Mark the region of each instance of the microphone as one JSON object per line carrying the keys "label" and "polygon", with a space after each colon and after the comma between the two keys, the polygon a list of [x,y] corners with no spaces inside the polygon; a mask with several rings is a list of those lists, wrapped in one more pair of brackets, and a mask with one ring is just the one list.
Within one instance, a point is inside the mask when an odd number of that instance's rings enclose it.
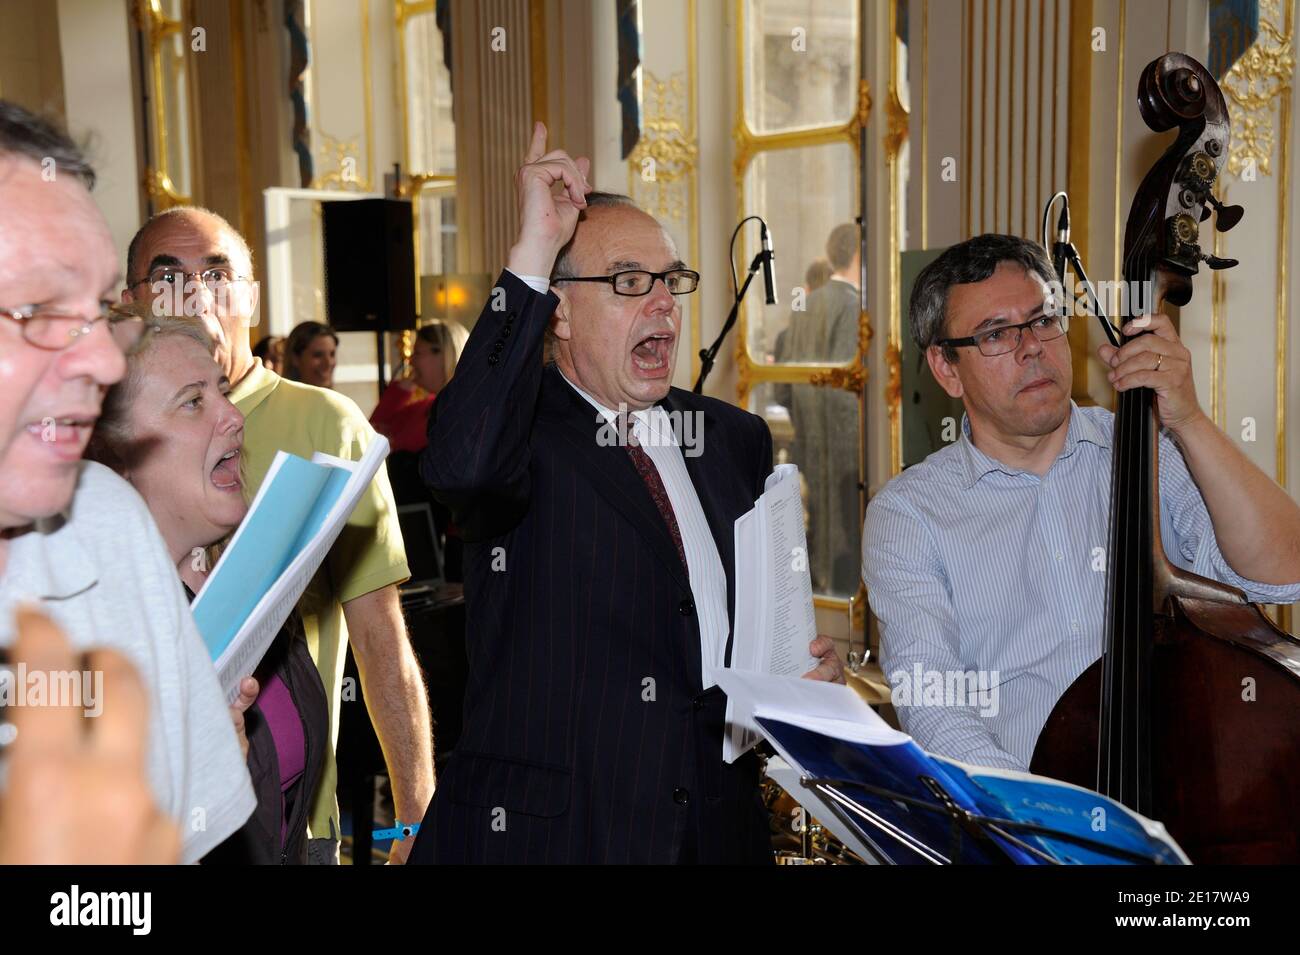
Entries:
{"label": "microphone", "polygon": [[766,223],[760,219],[761,239],[763,254],[762,268],[765,293],[765,304],[775,306],[778,302],[775,288],[773,263],[774,255],[770,234]]}
{"label": "microphone", "polygon": [[1052,260],[1057,277],[1063,289],[1065,288],[1065,272],[1070,240],[1069,203],[1068,197],[1062,192],[1063,200],[1062,207],[1057,226],[1057,236],[1052,248]]}

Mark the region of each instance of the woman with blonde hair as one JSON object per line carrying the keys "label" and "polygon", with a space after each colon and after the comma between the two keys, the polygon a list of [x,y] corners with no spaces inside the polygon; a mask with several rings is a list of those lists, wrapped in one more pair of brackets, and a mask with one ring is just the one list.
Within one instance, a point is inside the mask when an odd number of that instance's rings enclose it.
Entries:
{"label": "woman with blonde hair", "polygon": [[468,331],[459,323],[434,320],[419,328],[416,335],[407,375],[396,378],[384,392],[370,420],[375,429],[388,438],[393,451],[421,452],[427,444],[427,422],[429,411],[436,397],[453,375],[456,364],[468,338]]}
{"label": "woman with blonde hair", "polygon": [[[399,375],[385,390],[370,420],[375,429],[389,439],[392,451],[387,460],[387,468],[395,499],[400,505],[429,503],[437,532],[444,536],[442,568],[446,581],[458,581],[461,575],[462,547],[458,532],[447,509],[432,499],[419,473],[419,456],[427,445],[428,418],[437,395],[450,379],[468,338],[468,331],[460,323],[432,320],[417,331],[406,375]],[[421,556],[408,550],[408,559],[420,560]]]}
{"label": "woman with blonde hair", "polygon": [[[128,358],[126,376],[107,392],[86,453],[124,477],[144,499],[191,601],[207,579],[213,547],[227,540],[247,514],[241,463],[244,418],[228,397],[231,384],[213,357],[214,345],[200,323],[184,318],[150,317],[148,332]],[[253,677],[242,681],[235,726],[243,732],[248,765],[258,804],[247,823],[204,858],[209,862],[306,863],[308,813],[330,741],[326,693],[296,617],[291,615]]]}

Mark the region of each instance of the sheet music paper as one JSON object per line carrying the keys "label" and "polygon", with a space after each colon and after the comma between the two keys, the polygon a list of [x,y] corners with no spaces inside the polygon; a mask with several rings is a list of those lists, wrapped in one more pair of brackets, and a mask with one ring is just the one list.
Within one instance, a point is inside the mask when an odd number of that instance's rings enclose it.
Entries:
{"label": "sheet music paper", "polygon": [[[777,466],[767,480],[764,492],[749,512],[737,519],[734,525],[736,574],[733,647],[731,665],[734,670],[798,677],[815,668],[818,662],[807,649],[817,635],[798,469],[791,463]],[[734,722],[736,710],[729,698],[723,744],[723,759],[730,763],[753,747],[761,737],[753,723]]]}
{"label": "sheet music paper", "polygon": [[197,626],[212,656],[223,692],[231,703],[238,695],[238,682],[255,670],[332,546],[388,453],[389,445],[385,437],[376,434],[361,461],[353,462],[317,452],[310,462],[281,451],[277,455],[248,512],[191,607]]}

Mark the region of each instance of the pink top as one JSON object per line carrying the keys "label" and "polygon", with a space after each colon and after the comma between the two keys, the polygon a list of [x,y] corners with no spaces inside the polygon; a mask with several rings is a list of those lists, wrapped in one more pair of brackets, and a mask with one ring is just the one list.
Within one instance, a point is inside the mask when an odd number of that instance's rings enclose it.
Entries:
{"label": "pink top", "polygon": [[[281,790],[283,794],[304,774],[306,766],[306,742],[301,718],[287,686],[277,674],[268,679],[258,696],[256,704],[266,721],[275,745],[280,772]],[[287,819],[282,801],[282,844],[287,838]]]}

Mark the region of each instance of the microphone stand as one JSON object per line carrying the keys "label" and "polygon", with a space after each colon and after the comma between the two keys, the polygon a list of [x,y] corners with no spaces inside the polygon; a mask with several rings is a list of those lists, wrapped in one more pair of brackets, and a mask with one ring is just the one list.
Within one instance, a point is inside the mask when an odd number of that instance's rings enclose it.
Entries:
{"label": "microphone stand", "polygon": [[1077,249],[1072,242],[1067,241],[1063,243],[1055,243],[1056,249],[1064,255],[1066,261],[1080,278],[1091,301],[1091,306],[1093,313],[1099,320],[1111,344],[1116,347],[1121,347],[1121,342],[1113,325],[1102,309],[1094,287],[1084,268]]}
{"label": "microphone stand", "polygon": [[[1098,318],[1111,344],[1116,347],[1122,346],[1115,327],[1105,314],[1094,287],[1083,266],[1080,255],[1074,245],[1069,239],[1068,211],[1069,205],[1068,195],[1063,192],[1057,192],[1049,200],[1043,214],[1043,246],[1047,249],[1048,227],[1050,213],[1058,198],[1066,201],[1058,227],[1058,239],[1051,245],[1053,260],[1061,259],[1067,267],[1071,267],[1080,278],[1089,297],[1093,314]],[[1074,295],[1062,288],[1063,294],[1068,294],[1072,304],[1076,301]],[[1063,284],[1065,271],[1063,267],[1061,278]]]}
{"label": "microphone stand", "polygon": [[709,347],[700,351],[701,367],[699,376],[693,388],[694,394],[702,394],[703,384],[710,373],[723,342],[737,320],[739,307],[754,277],[763,266],[765,261],[771,258],[772,252],[768,250],[760,250],[753,259],[744,282],[735,293],[733,304],[726,320],[718,336]]}

